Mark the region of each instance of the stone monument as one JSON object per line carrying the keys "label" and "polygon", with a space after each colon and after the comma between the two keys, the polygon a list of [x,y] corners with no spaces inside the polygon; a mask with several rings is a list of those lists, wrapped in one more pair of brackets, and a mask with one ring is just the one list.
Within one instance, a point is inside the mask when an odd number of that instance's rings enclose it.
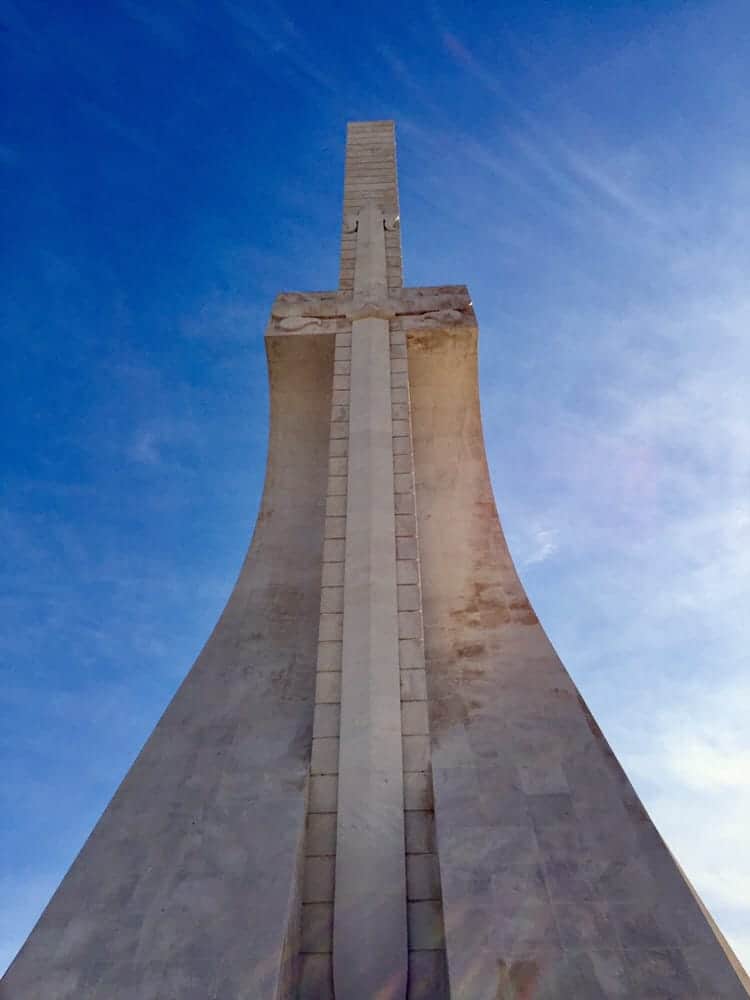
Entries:
{"label": "stone monument", "polygon": [[252,543],[233,593],[211,637],[2,982],[1,1000],[375,1000],[587,1000],[629,997],[739,1000],[748,996],[746,976],[670,854],[537,621],[515,571],[497,518],[483,444],[477,384],[477,325],[465,286],[403,288],[393,122],[349,124],[339,290],[279,295],[265,335],[271,392],[270,442],[264,495]]}

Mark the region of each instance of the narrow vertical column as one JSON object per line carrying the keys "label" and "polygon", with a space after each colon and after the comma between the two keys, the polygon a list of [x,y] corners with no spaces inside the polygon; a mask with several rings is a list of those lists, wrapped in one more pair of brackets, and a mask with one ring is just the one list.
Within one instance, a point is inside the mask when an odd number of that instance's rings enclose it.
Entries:
{"label": "narrow vertical column", "polygon": [[418,536],[416,510],[406,337],[399,320],[393,320],[390,335],[393,435],[394,498],[396,532],[398,608],[399,612],[399,649],[403,754],[409,962],[408,1000],[447,1000],[449,993],[444,937],[441,884],[436,842],[432,783]]}
{"label": "narrow vertical column", "polygon": [[389,322],[376,314],[387,290],[383,212],[370,203],[359,212],[354,288],[355,310],[361,305],[361,317],[353,321],[343,619],[342,675],[334,923],[334,986],[337,1000],[359,1000],[363,997],[396,1000],[405,998],[408,969],[400,692],[399,681],[398,622]]}
{"label": "narrow vertical column", "polygon": [[334,1000],[332,967],[334,876],[336,841],[343,618],[344,570],[347,492],[347,460],[349,440],[349,384],[351,360],[351,333],[336,334],[328,466],[325,530],[322,567],[320,621],[316,676],[312,753],[302,894],[299,1000]]}

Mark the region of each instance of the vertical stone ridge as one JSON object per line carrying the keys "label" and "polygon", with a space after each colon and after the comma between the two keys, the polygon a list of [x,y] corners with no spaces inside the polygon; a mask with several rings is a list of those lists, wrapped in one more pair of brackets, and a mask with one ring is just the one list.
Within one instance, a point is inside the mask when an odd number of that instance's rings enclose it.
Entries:
{"label": "vertical stone ridge", "polygon": [[312,748],[302,888],[299,1000],[333,1000],[333,908],[335,871],[342,652],[344,575],[348,466],[350,374],[351,370],[351,333],[338,333],[335,342],[322,569],[319,636],[317,656]]}
{"label": "vertical stone ridge", "polygon": [[405,1000],[408,963],[405,884],[403,789],[398,650],[398,623],[388,320],[372,317],[353,321],[351,392],[342,664],[341,721],[334,927],[334,984],[337,1000],[358,1000],[363,996],[394,1000]]}
{"label": "vertical stone ridge", "polygon": [[392,418],[393,424],[394,502],[396,526],[400,683],[404,780],[405,846],[407,879],[408,959],[409,963],[408,1000],[448,1000],[449,995],[439,861],[437,852],[432,784],[419,551],[416,509],[406,335],[399,320],[392,320],[390,337]]}
{"label": "vertical stone ridge", "polygon": [[393,121],[349,122],[347,130],[346,159],[342,234],[340,264],[340,290],[352,291],[354,287],[354,268],[356,249],[356,217],[366,204],[375,204],[385,216],[385,239],[388,289],[393,290],[402,287],[403,282],[396,155],[395,126]]}
{"label": "vertical stone ridge", "polygon": [[343,634],[333,961],[334,989],[338,1000],[357,1000],[364,996],[390,1000],[405,1000],[408,970],[402,752],[398,644],[398,621],[389,322],[381,313],[387,291],[384,215],[378,204],[368,200],[358,212],[353,304],[347,500],[343,609]]}

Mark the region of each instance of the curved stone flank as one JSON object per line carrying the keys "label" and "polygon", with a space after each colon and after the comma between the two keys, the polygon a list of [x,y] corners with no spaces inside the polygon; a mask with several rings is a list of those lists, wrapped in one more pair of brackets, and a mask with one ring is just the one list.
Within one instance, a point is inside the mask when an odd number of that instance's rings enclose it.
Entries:
{"label": "curved stone flank", "polygon": [[271,401],[269,457],[264,494],[252,544],[226,609],[207,644],[0,985],[1,1000],[197,1000],[289,996],[297,956],[298,880],[305,827],[306,797],[312,734],[314,670],[317,646],[334,346],[332,335],[271,338],[267,340]]}
{"label": "curved stone flank", "polygon": [[722,945],[537,620],[516,573],[495,509],[483,441],[477,382],[477,331],[468,326],[442,332],[414,330],[408,337],[409,362],[435,811],[451,994],[454,1000],[653,998],[740,1000],[747,997],[747,978],[728,947]]}

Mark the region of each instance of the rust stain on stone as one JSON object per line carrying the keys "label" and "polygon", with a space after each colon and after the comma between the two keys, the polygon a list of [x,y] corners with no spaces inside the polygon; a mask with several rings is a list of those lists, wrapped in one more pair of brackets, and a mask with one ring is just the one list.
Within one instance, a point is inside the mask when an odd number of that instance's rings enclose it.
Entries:
{"label": "rust stain on stone", "polygon": [[430,721],[433,733],[447,724],[459,723],[464,724],[467,720],[467,711],[463,700],[459,694],[453,694],[430,702]]}
{"label": "rust stain on stone", "polygon": [[530,960],[518,960],[514,962],[502,960],[498,960],[498,987],[495,1000],[533,1000],[539,976],[539,970],[536,961]]}
{"label": "rust stain on stone", "polygon": [[576,696],[587,725],[595,739],[607,756],[616,759],[600,728],[581,695],[577,691]]}
{"label": "rust stain on stone", "polygon": [[470,642],[468,643],[464,643],[456,647],[456,656],[460,658],[473,658],[481,656],[485,651],[486,647],[484,643],[478,642]]}
{"label": "rust stain on stone", "polygon": [[472,665],[462,667],[462,679],[468,681],[478,681],[484,678],[487,672],[486,668],[478,665]]}
{"label": "rust stain on stone", "polygon": [[516,591],[509,595],[498,588],[497,584],[474,582],[470,593],[463,602],[463,606],[455,609],[450,613],[450,617],[460,626],[470,626],[474,625],[484,628],[498,628],[509,623],[528,625],[538,625],[538,619],[525,595]]}
{"label": "rust stain on stone", "polygon": [[517,593],[510,598],[508,604],[512,619],[516,624],[534,625],[538,624],[538,619],[526,595],[522,593]]}

